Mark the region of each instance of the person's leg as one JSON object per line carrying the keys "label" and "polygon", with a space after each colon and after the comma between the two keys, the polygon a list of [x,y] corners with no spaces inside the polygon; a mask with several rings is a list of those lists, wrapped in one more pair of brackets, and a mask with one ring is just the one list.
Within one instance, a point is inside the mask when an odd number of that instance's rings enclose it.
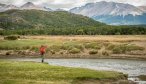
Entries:
{"label": "person's leg", "polygon": [[42,64],[44,62],[43,59],[43,55],[41,56],[42,60]]}
{"label": "person's leg", "polygon": [[44,53],[42,53],[41,56],[42,60],[42,64],[44,61]]}

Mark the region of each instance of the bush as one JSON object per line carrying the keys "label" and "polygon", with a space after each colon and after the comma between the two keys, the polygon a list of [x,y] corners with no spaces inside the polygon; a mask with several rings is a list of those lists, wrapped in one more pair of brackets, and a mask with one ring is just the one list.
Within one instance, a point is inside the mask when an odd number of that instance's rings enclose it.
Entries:
{"label": "bush", "polygon": [[59,53],[62,55],[65,53],[62,51]]}
{"label": "bush", "polygon": [[10,51],[6,52],[6,55],[11,55],[11,53],[13,52]]}
{"label": "bush", "polygon": [[113,53],[116,54],[125,54],[126,52],[126,46],[124,45],[116,45],[113,50]]}
{"label": "bush", "polygon": [[84,46],[80,44],[76,45],[73,46],[76,48],[82,50],[84,50]]}
{"label": "bush", "polygon": [[62,46],[63,45],[51,45],[49,48],[49,49],[57,52],[61,50]]}
{"label": "bush", "polygon": [[141,51],[145,49],[145,48],[139,46],[133,45],[127,45],[127,51],[131,51],[140,50]]}
{"label": "bush", "polygon": [[96,50],[91,50],[90,49],[89,54],[97,54],[99,52]]}
{"label": "bush", "polygon": [[114,49],[116,45],[110,44],[105,48],[109,50],[113,50]]}
{"label": "bush", "polygon": [[69,53],[73,54],[80,53],[81,50],[77,48],[72,48],[74,49],[69,50]]}
{"label": "bush", "polygon": [[69,50],[73,48],[73,46],[71,45],[63,44],[61,47],[61,49],[65,50]]}
{"label": "bush", "polygon": [[69,44],[63,44],[61,47],[61,49],[66,50],[70,50],[74,48],[76,48],[82,50],[84,49],[84,46],[80,44],[73,44],[69,43],[71,44],[67,43]]}
{"label": "bush", "polygon": [[85,46],[86,49],[101,49],[102,45],[95,42],[91,43],[86,43]]}
{"label": "bush", "polygon": [[102,55],[107,56],[111,55],[110,54],[108,51],[104,51],[103,50]]}
{"label": "bush", "polygon": [[19,36],[7,36],[3,38],[6,40],[16,40],[21,37]]}
{"label": "bush", "polygon": [[120,45],[116,45],[114,46],[112,51],[113,51],[114,54],[124,54],[129,51],[132,51],[141,50],[141,51],[145,49],[145,48],[138,46],[134,45],[122,44]]}
{"label": "bush", "polygon": [[55,54],[55,51],[52,50],[50,51],[52,55]]}

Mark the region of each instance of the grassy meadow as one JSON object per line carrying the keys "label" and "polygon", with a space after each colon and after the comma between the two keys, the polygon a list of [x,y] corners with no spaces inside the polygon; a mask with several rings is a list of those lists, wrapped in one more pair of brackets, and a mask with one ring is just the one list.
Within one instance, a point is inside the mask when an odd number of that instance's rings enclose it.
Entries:
{"label": "grassy meadow", "polygon": [[97,35],[95,36],[19,36],[21,37],[17,40],[5,40],[3,36],[0,37],[0,52],[1,56],[21,56],[19,55],[28,56],[39,56],[39,48],[41,45],[45,45],[47,46],[47,50],[46,57],[51,58],[93,58],[106,57],[104,58],[113,57],[128,57],[135,58],[133,57],[140,58],[146,58],[146,35],[104,35]]}
{"label": "grassy meadow", "polygon": [[71,68],[67,67],[55,66],[49,65],[45,63],[28,62],[20,62],[12,61],[0,60],[0,84],[85,84],[90,82],[93,84],[102,84],[103,80],[104,81],[104,83],[111,81],[108,84],[115,82],[117,82],[120,80],[127,80],[127,75],[125,75],[121,73],[110,71],[99,71],[86,69],[78,68]]}

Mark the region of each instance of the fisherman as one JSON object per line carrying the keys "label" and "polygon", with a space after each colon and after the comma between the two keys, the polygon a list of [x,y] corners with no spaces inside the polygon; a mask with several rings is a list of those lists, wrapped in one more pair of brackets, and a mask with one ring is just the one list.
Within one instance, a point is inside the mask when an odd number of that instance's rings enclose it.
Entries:
{"label": "fisherman", "polygon": [[42,64],[44,61],[44,54],[46,53],[46,49],[47,47],[43,45],[41,45],[40,50],[41,57],[42,59]]}

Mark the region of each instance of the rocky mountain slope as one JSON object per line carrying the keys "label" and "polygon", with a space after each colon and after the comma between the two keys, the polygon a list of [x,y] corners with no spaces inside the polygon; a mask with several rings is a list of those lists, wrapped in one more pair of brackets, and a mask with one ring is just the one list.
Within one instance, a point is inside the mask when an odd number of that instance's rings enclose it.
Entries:
{"label": "rocky mountain slope", "polygon": [[106,24],[119,25],[133,25],[146,24],[144,19],[146,19],[146,15],[144,11],[140,8],[129,4],[120,3],[112,2],[100,1],[102,2],[93,3],[89,3],[85,5],[80,7],[76,7],[70,10],[70,12],[77,14],[79,14],[90,17],[98,21],[108,23]]}

